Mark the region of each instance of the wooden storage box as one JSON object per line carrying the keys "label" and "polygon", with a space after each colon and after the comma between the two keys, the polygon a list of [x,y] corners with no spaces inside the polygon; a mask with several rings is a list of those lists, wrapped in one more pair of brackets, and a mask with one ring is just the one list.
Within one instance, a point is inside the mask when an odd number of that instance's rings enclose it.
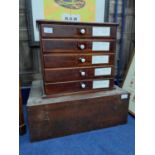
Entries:
{"label": "wooden storage box", "polygon": [[79,94],[75,94],[70,96],[64,96],[52,98],[42,98],[42,94],[41,81],[33,81],[32,87],[28,101],[27,105],[28,117],[29,126],[30,132],[30,137],[31,141],[33,141],[56,137],[87,131],[96,129],[103,128],[125,123],[127,122],[128,110],[129,97],[129,93],[117,87],[114,90]]}
{"label": "wooden storage box", "polygon": [[43,20],[37,21],[39,27],[40,33],[40,41],[41,61],[43,82],[44,96],[47,97],[55,97],[67,95],[71,95],[75,93],[93,92],[113,89],[114,83],[114,76],[115,68],[114,70],[115,59],[116,37],[117,28],[118,24],[114,23],[92,23],[70,22],[51,21]]}

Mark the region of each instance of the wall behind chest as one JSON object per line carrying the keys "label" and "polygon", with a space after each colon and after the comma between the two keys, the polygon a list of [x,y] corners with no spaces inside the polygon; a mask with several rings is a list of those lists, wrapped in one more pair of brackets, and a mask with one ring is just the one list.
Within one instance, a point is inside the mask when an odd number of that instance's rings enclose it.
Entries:
{"label": "wall behind chest", "polygon": [[27,15],[26,10],[25,0],[19,0],[19,67],[20,79],[22,82],[22,86],[27,87],[29,87],[30,86],[33,79],[40,79],[41,75],[40,74],[39,49],[39,47],[30,47],[29,44],[27,20],[26,15]]}

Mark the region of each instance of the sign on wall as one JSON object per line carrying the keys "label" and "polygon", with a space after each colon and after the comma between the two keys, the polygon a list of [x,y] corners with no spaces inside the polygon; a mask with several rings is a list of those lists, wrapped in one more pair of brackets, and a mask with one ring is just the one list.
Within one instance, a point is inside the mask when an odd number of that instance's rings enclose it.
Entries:
{"label": "sign on wall", "polygon": [[28,11],[27,11],[29,19],[28,20],[31,31],[31,41],[34,42],[38,42],[39,40],[39,34],[38,29],[36,24],[36,20],[40,20],[44,19],[49,20],[66,21],[83,22],[103,22],[106,20],[108,11],[108,7],[109,1],[107,0],[36,0],[29,0],[27,4],[27,7]]}
{"label": "sign on wall", "polygon": [[61,20],[78,21],[83,21],[88,22],[97,20],[95,19],[96,5],[96,0],[44,0],[44,15],[45,19]]}

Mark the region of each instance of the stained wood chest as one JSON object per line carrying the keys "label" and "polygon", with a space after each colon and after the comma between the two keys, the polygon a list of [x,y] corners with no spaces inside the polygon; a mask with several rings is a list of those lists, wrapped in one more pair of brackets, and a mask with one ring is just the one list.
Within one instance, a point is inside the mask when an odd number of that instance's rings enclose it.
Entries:
{"label": "stained wood chest", "polygon": [[38,22],[40,33],[40,43],[41,51],[42,69],[43,81],[44,97],[50,97],[59,96],[77,93],[90,92],[94,92],[102,90],[109,90],[113,89],[114,83],[114,78],[115,66],[114,68],[115,58],[116,36],[117,24],[113,23],[87,23],[67,22],[49,21],[41,20],[36,22]]}
{"label": "stained wood chest", "polygon": [[28,119],[29,124],[30,136],[31,141],[41,140],[44,139],[62,136],[91,130],[108,127],[120,124],[127,123],[128,108],[129,98],[129,93],[117,87],[115,89],[108,91],[103,91],[87,93],[70,95],[63,96],[59,97],[47,98],[42,98],[42,94],[41,81],[34,81],[31,90],[27,105]]}
{"label": "stained wood chest", "polygon": [[[108,127],[120,124],[126,123],[127,119],[128,111],[129,94],[121,89],[114,86],[115,58],[116,34],[117,24],[109,23],[71,23],[51,21],[38,21],[40,33],[40,40],[41,56],[43,80],[33,82],[27,106],[28,112],[28,118],[31,141],[39,140],[67,135],[100,128]],[[41,87],[43,83],[43,88]]]}

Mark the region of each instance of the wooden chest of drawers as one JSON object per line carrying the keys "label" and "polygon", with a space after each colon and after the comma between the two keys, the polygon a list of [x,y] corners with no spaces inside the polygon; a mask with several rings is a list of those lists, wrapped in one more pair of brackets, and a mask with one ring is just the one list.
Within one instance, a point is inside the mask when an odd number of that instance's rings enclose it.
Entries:
{"label": "wooden chest of drawers", "polygon": [[40,21],[42,20],[36,22],[38,22],[40,30],[40,44],[41,50],[42,70],[43,76],[44,94],[51,97],[64,95],[71,94],[79,92],[95,92],[101,90],[108,90],[113,89],[114,83],[114,70],[116,38],[116,34],[117,24],[111,23],[80,23],[48,21]]}
{"label": "wooden chest of drawers", "polygon": [[45,98],[42,97],[41,81],[35,81],[33,82],[27,106],[28,114],[28,118],[31,141],[39,140],[67,135],[100,128],[108,127],[120,124],[126,123],[128,113],[129,93],[117,87],[114,89],[114,63],[115,57],[116,35],[116,30],[117,24],[102,23],[98,24],[92,23],[72,23],[48,21],[38,21],[40,30],[40,37],[41,55],[42,65],[43,81]]}

